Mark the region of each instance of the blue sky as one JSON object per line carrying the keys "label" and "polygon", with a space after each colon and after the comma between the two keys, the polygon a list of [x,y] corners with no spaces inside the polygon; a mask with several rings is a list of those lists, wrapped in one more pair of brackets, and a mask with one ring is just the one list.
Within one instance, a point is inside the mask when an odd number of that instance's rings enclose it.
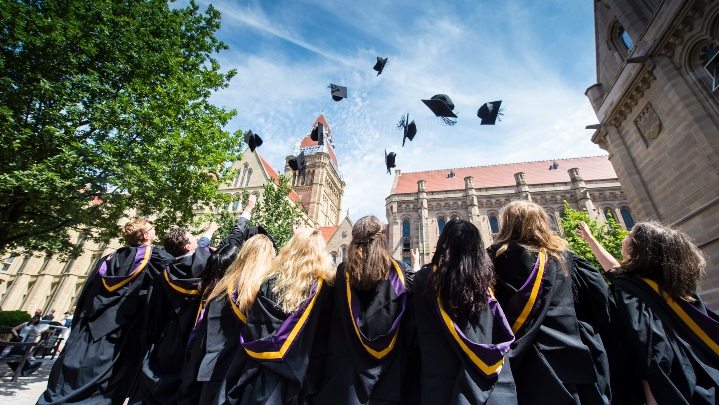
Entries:
{"label": "blue sky", "polygon": [[[295,143],[308,134],[317,115],[323,110],[332,128],[341,171],[346,183],[342,211],[349,209],[352,221],[370,213],[386,220],[384,200],[390,193],[393,176],[385,174],[383,149],[397,152],[397,169],[413,171],[605,154],[590,141],[591,132],[583,128],[597,120],[583,92],[596,81],[593,12],[592,1],[424,1],[297,0],[293,1],[229,1],[199,2],[204,7],[211,3],[222,13],[222,27],[217,36],[231,47],[217,56],[224,69],[238,69],[229,87],[212,96],[214,102],[239,112],[227,129],[252,129],[266,140],[259,150],[280,172]],[[460,120],[454,127],[444,126],[420,100],[438,93],[450,95]],[[484,102],[503,99],[504,115],[496,126],[481,126],[475,112]],[[396,125],[404,112],[417,122],[418,135],[402,149],[402,136]],[[337,103],[332,100],[327,87],[330,82],[348,86],[349,98]],[[389,57],[389,64],[380,77],[372,70],[377,56]]]}

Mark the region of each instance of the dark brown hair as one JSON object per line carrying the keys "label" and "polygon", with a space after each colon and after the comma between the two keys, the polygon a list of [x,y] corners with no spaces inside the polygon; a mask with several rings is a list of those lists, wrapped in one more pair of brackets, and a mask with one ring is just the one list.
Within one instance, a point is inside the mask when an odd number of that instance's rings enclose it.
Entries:
{"label": "dark brown hair", "polygon": [[681,231],[674,230],[655,222],[643,222],[635,225],[629,235],[630,241],[628,257],[624,259],[622,266],[626,271],[655,280],[658,284],[661,290],[676,300],[690,297],[696,292],[700,278],[703,274],[706,264],[705,256],[692,241],[690,237]]}
{"label": "dark brown hair", "polygon": [[189,244],[190,241],[187,235],[188,233],[187,229],[180,227],[173,227],[164,235],[163,240],[163,246],[167,252],[174,256],[181,256],[186,253],[184,249],[185,245]]}
{"label": "dark brown hair", "polygon": [[563,253],[568,250],[568,243],[551,229],[548,216],[542,207],[531,201],[521,200],[511,202],[502,208],[500,216],[502,221],[500,231],[494,243],[501,245],[496,254],[498,256],[505,252],[509,244],[513,242],[538,250],[544,250],[551,256],[558,260],[564,273],[568,275],[568,269],[564,266]]}
{"label": "dark brown hair", "polygon": [[368,289],[373,287],[383,280],[387,279],[391,263],[391,258],[384,235],[382,222],[376,216],[365,216],[358,220],[352,228],[352,240],[349,245],[345,269],[351,285],[359,289]]}
{"label": "dark brown hair", "polygon": [[446,225],[437,242],[437,247],[431,262],[434,270],[431,276],[431,283],[435,292],[440,297],[443,307],[454,316],[466,318],[483,310],[487,307],[487,297],[490,289],[494,284],[494,273],[493,266],[487,255],[478,230],[472,223],[462,220],[451,220]]}

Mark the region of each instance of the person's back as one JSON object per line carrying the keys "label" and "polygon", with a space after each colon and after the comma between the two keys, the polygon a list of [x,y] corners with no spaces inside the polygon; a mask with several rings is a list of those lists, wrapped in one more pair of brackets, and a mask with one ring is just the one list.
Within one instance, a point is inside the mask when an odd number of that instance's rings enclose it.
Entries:
{"label": "person's back", "polygon": [[172,259],[162,248],[151,245],[155,238],[154,226],[140,217],[129,222],[123,229],[123,236],[130,246],[121,248],[114,253],[100,260],[98,266],[89,276],[78,299],[73,328],[63,351],[54,364],[48,383],[47,389],[39,399],[37,404],[59,404],[80,402],[105,403],[112,404],[124,402],[135,376],[139,370],[146,345],[143,338],[145,326],[143,314],[152,288],[152,282],[160,273],[162,267]]}
{"label": "person's back", "polygon": [[407,312],[411,275],[407,266],[391,259],[387,250],[381,223],[376,217],[362,217],[354,226],[347,261],[339,265],[336,277],[328,356],[323,387],[313,401],[317,404],[396,404],[402,402],[402,385],[407,363],[403,333],[404,318]]}
{"label": "person's back", "polygon": [[437,247],[431,263],[417,272],[414,281],[410,319],[412,337],[410,345],[418,358],[410,372],[414,374],[403,382],[404,390],[409,393],[407,403],[438,404],[517,404],[517,396],[508,355],[514,337],[502,310],[492,295],[493,274],[491,262],[485,255],[477,228],[469,222],[453,219],[446,226],[437,243]]}
{"label": "person's back", "polygon": [[626,404],[655,401],[659,404],[716,404],[719,398],[719,316],[707,308],[696,293],[697,286],[705,265],[705,260],[701,252],[684,233],[653,223],[638,223],[622,244],[623,261],[620,268],[610,273],[616,308],[611,328],[618,343],[617,363],[613,368],[618,374],[614,380],[617,403]]}
{"label": "person's back", "polygon": [[[551,232],[546,214],[539,205],[526,201],[516,201],[507,205],[502,212],[502,227],[495,243],[488,250],[494,265],[496,277],[495,295],[504,310],[516,339],[510,354],[511,363],[520,404],[569,403],[595,404],[609,403],[611,398],[606,353],[598,332],[591,326],[601,321],[591,319],[582,324],[576,315],[575,300],[580,303],[584,297],[575,297],[573,281],[580,276],[574,274],[575,266],[565,241]],[[599,283],[591,285],[590,290],[596,293],[591,298],[596,305],[593,311],[604,316],[608,313],[608,288],[600,279]]]}
{"label": "person's back", "polygon": [[227,389],[228,402],[245,405],[260,404],[307,404],[318,390],[323,377],[330,316],[332,308],[332,284],[334,280],[334,271],[330,267],[324,240],[320,230],[299,230],[280,251],[263,281],[252,304],[246,313],[247,323],[241,331],[241,345],[246,356],[241,364],[233,364],[230,370],[241,382]]}

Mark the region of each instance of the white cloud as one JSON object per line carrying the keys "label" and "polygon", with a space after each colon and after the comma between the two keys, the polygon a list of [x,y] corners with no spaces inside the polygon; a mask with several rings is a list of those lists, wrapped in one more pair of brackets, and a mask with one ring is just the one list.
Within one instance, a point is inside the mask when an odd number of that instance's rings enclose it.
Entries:
{"label": "white cloud", "polygon": [[[393,176],[386,175],[383,150],[398,152],[397,165],[403,172],[601,154],[601,150],[590,142],[590,135],[583,127],[596,119],[582,92],[587,83],[573,83],[559,74],[555,66],[562,63],[544,58],[532,33],[520,22],[527,17],[513,7],[516,21],[505,21],[503,39],[499,40],[489,18],[477,21],[426,7],[409,22],[400,15],[390,13],[392,1],[370,8],[362,2],[334,3],[317,2],[311,5],[335,16],[335,21],[370,35],[366,45],[340,49],[328,48],[329,39],[301,35],[302,28],[286,24],[293,19],[286,15],[279,21],[264,12],[257,4],[243,7],[228,2],[216,5],[223,13],[223,34],[251,31],[269,39],[267,47],[257,47],[250,53],[242,43],[223,37],[232,47],[219,58],[223,67],[237,69],[238,73],[229,88],[218,93],[213,99],[218,103],[239,110],[229,129],[252,129],[266,139],[261,151],[276,168],[281,168],[295,143],[305,136],[318,113],[323,110],[332,127],[339,161],[346,183],[342,209],[349,209],[353,221],[366,213],[385,218],[384,198],[390,193]],[[453,127],[443,126],[420,101],[437,93],[448,93],[455,102],[460,121]],[[480,126],[475,112],[482,103],[499,99],[504,100],[505,115],[496,126]],[[408,113],[418,124],[418,136],[401,149],[401,133],[395,125],[403,113]],[[327,86],[331,82],[347,85],[350,98],[337,103],[331,100]],[[378,78],[371,69],[378,52],[391,59],[384,73]],[[307,52],[307,57],[288,56],[286,46],[299,47]],[[591,45],[582,51],[593,52]],[[386,53],[390,42],[393,52]],[[385,41],[372,42],[379,36]]]}

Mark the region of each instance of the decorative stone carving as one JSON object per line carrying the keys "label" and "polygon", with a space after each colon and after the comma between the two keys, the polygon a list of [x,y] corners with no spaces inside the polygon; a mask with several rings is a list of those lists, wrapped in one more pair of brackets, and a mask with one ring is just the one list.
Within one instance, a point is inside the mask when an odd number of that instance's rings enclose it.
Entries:
{"label": "decorative stone carving", "polygon": [[658,136],[662,129],[662,124],[658,115],[650,103],[647,103],[643,110],[638,114],[634,121],[634,123],[637,128],[646,142],[653,140]]}

